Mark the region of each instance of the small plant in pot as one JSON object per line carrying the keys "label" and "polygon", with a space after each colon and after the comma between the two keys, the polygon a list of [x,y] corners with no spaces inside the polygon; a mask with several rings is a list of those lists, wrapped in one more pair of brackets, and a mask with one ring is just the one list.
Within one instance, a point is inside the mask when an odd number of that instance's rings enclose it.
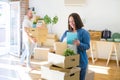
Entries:
{"label": "small plant in pot", "polygon": [[37,22],[35,21],[33,21],[33,28],[37,28],[36,27]]}
{"label": "small plant in pot", "polygon": [[52,26],[58,22],[58,16],[55,16],[52,18],[47,15],[45,15],[43,19],[46,24],[49,25],[50,29],[49,30],[50,33],[52,33]]}

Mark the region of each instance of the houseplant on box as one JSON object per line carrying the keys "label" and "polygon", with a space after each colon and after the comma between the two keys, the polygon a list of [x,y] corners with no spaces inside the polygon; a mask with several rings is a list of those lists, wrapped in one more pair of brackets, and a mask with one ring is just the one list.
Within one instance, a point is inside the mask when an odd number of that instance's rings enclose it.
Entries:
{"label": "houseplant on box", "polygon": [[58,16],[55,16],[52,18],[47,15],[45,15],[43,19],[45,20],[43,21],[47,24],[49,32],[49,33],[53,33],[52,30],[52,26],[58,22]]}
{"label": "houseplant on box", "polygon": [[63,56],[66,56],[75,55],[75,52],[71,49],[67,48],[64,52]]}

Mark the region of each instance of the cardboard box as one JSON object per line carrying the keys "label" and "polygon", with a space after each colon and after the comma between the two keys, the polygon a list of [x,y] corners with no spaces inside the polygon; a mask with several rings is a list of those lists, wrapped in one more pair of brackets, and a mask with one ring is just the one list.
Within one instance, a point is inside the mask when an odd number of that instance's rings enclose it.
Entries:
{"label": "cardboard box", "polygon": [[64,55],[63,54],[64,52],[67,48],[67,43],[65,42],[55,42],[54,45],[54,49],[56,54]]}
{"label": "cardboard box", "polygon": [[79,65],[79,54],[74,55],[70,56],[66,56],[66,57],[62,55],[51,53],[49,51],[48,56],[48,62],[52,64],[60,67],[65,68],[75,67]]}
{"label": "cardboard box", "polygon": [[48,34],[47,37],[49,39],[57,39],[57,35],[55,34]]}
{"label": "cardboard box", "polygon": [[44,46],[53,47],[55,42],[57,41],[53,39],[46,39],[45,43],[44,41],[42,45]]}
{"label": "cardboard box", "polygon": [[48,56],[49,48],[35,48],[34,51],[35,51],[34,55],[34,59],[35,59],[43,61],[47,61],[48,60]]}
{"label": "cardboard box", "polygon": [[80,68],[79,67],[75,67],[71,69],[66,69],[58,67],[52,66],[49,64],[45,65],[42,65],[41,68],[41,78],[49,80],[79,80],[80,72]]}
{"label": "cardboard box", "polygon": [[94,80],[94,77],[95,73],[93,71],[89,70],[88,71],[86,75],[86,79],[84,80]]}
{"label": "cardboard box", "polygon": [[101,31],[93,31],[95,30],[91,31],[93,30],[89,31],[91,39],[92,40],[100,40],[101,38],[101,33],[102,35]]}
{"label": "cardboard box", "polygon": [[48,30],[47,28],[43,27],[39,28],[26,28],[28,32],[28,34],[35,38],[36,38],[37,42],[38,43],[45,42],[47,38]]}

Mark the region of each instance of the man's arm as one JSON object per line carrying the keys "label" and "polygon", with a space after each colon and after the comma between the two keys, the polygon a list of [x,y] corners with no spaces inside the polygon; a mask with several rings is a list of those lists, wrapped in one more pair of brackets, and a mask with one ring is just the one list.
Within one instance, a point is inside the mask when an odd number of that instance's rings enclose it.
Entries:
{"label": "man's arm", "polygon": [[32,42],[36,42],[36,38],[31,35],[33,34],[29,33],[28,27],[24,27],[24,31],[25,31],[27,35],[29,40]]}

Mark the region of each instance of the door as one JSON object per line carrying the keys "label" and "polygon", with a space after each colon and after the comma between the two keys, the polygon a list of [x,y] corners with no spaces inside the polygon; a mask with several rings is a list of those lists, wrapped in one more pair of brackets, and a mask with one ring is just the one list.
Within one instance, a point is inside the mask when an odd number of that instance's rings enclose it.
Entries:
{"label": "door", "polygon": [[20,54],[20,2],[18,1],[14,1],[16,2],[10,2],[9,6],[10,4],[10,53],[14,55],[19,56]]}
{"label": "door", "polygon": [[10,8],[8,3],[6,2],[0,1],[0,55],[3,55],[8,53],[10,48],[9,47],[10,37],[9,39],[10,25]]}

